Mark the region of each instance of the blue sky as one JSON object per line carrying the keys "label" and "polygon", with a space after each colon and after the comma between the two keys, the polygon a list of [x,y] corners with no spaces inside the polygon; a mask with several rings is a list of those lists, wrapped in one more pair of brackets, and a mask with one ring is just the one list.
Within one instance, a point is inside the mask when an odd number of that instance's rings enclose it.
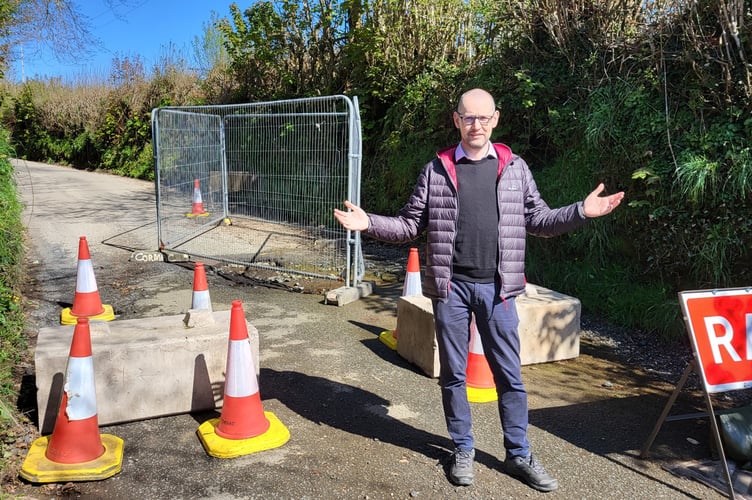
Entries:
{"label": "blue sky", "polygon": [[[231,0],[132,0],[114,12],[104,0],[74,0],[80,12],[89,18],[92,34],[103,44],[90,59],[59,62],[47,52],[38,52],[32,47],[24,48],[22,60],[15,60],[6,76],[16,81],[37,77],[62,77],[67,80],[93,76],[105,77],[109,74],[113,57],[140,57],[148,73],[171,45],[191,64],[193,60],[192,43],[195,37],[202,35],[204,25],[210,21],[212,10],[222,17],[228,17]],[[237,2],[243,9],[245,2]]]}

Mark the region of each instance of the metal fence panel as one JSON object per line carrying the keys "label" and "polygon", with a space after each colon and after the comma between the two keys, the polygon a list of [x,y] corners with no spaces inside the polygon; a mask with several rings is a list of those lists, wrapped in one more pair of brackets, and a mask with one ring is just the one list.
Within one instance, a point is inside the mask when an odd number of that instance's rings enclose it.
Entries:
{"label": "metal fence panel", "polygon": [[[235,105],[155,108],[151,116],[156,173],[158,231],[160,248],[214,260],[343,280],[351,287],[362,278],[363,266],[359,235],[347,232],[333,218],[333,209],[347,199],[359,204],[360,193],[361,137],[357,100],[341,96],[324,97]],[[195,211],[197,184],[203,211]]]}

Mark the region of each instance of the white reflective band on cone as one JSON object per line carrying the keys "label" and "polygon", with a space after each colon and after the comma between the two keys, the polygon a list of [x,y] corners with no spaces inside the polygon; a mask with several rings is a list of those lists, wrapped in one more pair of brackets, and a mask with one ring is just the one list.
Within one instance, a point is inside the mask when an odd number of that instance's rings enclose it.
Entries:
{"label": "white reflective band on cone", "polygon": [[205,290],[206,291],[194,291],[192,298],[192,309],[212,309],[209,291]]}
{"label": "white reflective band on cone", "polygon": [[481,339],[474,322],[471,322],[471,328],[472,332],[469,347],[469,351],[474,354],[484,354],[484,352]]}
{"label": "white reflective band on cone", "polygon": [[407,277],[403,286],[403,291],[402,296],[418,296],[422,295],[422,287],[421,282],[420,273],[412,272],[408,272]]}
{"label": "white reflective band on cone", "polygon": [[77,268],[77,279],[76,290],[77,292],[86,293],[97,291],[97,287],[95,277],[91,260],[79,260]]}
{"label": "white reflective band on cone", "polygon": [[66,413],[69,419],[74,420],[83,420],[95,416],[97,413],[93,361],[93,357],[70,357],[68,363],[66,381],[64,388],[68,398]]}
{"label": "white reflective band on cone", "polygon": [[256,375],[251,353],[250,339],[244,339],[242,340],[231,340],[229,344],[228,355],[227,372],[225,386],[225,395],[233,397],[244,397],[252,395],[259,391],[258,382]]}

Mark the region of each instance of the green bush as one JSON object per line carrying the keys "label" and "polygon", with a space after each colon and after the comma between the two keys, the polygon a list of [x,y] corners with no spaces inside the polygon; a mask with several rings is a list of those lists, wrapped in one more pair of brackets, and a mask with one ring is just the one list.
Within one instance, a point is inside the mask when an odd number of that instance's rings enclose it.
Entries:
{"label": "green bush", "polygon": [[[119,174],[149,179],[154,177],[149,125],[151,108],[168,105],[217,104],[344,93],[358,98],[363,136],[362,203],[371,212],[394,214],[407,199],[420,169],[438,149],[459,140],[450,116],[462,91],[475,87],[487,88],[496,98],[501,115],[493,140],[506,143],[530,164],[544,198],[554,207],[582,199],[601,181],[610,192],[625,190],[625,203],[613,214],[574,233],[552,240],[530,240],[528,278],[580,296],[585,309],[600,313],[615,321],[667,335],[676,328],[675,292],[688,288],[746,286],[752,281],[752,104],[752,73],[743,54],[751,54],[750,37],[730,38],[735,20],[722,16],[722,3],[673,3],[665,15],[636,0],[621,6],[564,2],[462,2],[455,0],[369,3],[335,2],[313,8],[314,16],[304,16],[295,2],[269,0],[246,10],[232,6],[226,19],[215,19],[205,32],[211,51],[199,79],[177,52],[170,54],[148,75],[139,59],[115,58],[109,82],[74,87],[57,81],[29,82],[14,89],[2,103],[18,154],[30,159],[70,163],[79,168],[103,168]],[[744,11],[742,21],[752,22],[752,11]],[[705,33],[721,33],[721,39],[707,39]]]}
{"label": "green bush", "polygon": [[21,219],[22,207],[18,201],[13,176],[13,168],[9,161],[12,152],[7,131],[0,129],[0,210],[4,214],[0,219],[0,300],[0,432],[0,472],[4,469],[5,454],[3,449],[5,430],[12,424],[16,391],[14,376],[14,369],[19,363],[25,350],[24,323],[20,287],[22,282],[23,230]]}

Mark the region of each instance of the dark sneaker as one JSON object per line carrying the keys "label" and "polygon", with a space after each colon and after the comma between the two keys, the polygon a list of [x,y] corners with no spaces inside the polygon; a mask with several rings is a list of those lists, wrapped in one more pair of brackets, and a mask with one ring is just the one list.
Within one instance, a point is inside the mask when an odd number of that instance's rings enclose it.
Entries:
{"label": "dark sneaker", "polygon": [[451,458],[451,463],[449,471],[449,478],[454,484],[462,486],[468,486],[472,484],[474,476],[473,467],[475,454],[475,450],[462,450],[456,449]]}
{"label": "dark sneaker", "polygon": [[539,464],[532,455],[526,458],[521,457],[507,458],[504,463],[505,470],[509,475],[520,479],[534,489],[544,492],[549,492],[558,488],[558,481],[547,473],[543,467]]}

